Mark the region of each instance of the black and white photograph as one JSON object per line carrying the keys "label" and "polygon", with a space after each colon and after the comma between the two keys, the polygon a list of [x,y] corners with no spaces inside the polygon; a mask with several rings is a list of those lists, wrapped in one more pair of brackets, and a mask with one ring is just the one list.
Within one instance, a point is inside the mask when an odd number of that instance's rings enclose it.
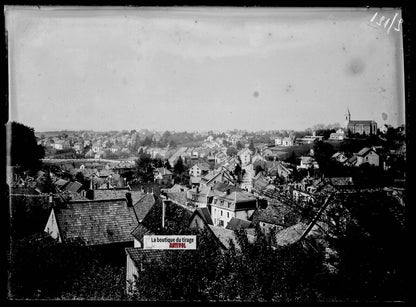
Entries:
{"label": "black and white photograph", "polygon": [[401,7],[107,6],[5,5],[4,12],[7,71],[6,175],[9,230],[7,284],[7,300],[53,301],[230,302],[319,303],[332,302],[405,302],[407,297],[405,217],[407,198],[407,145],[406,21]]}

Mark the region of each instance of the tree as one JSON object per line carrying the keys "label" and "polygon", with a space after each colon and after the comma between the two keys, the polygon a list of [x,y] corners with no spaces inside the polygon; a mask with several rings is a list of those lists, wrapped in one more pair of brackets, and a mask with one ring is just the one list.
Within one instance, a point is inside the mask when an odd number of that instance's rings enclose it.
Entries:
{"label": "tree", "polygon": [[254,155],[256,153],[256,149],[254,145],[253,139],[251,139],[250,143],[249,148],[253,153]]}
{"label": "tree", "polygon": [[244,148],[244,147],[240,141],[237,141],[236,146],[237,150],[240,150]]}
{"label": "tree", "polygon": [[20,170],[24,171],[25,170],[36,171],[40,169],[41,165],[41,160],[45,154],[45,150],[43,146],[37,144],[36,138],[34,133],[34,129],[24,125],[17,122],[12,122],[10,127],[11,129],[11,166],[19,166]]}
{"label": "tree", "polygon": [[327,173],[330,168],[329,168],[331,156],[334,154],[334,150],[331,144],[321,141],[319,141],[315,143],[313,147],[314,151],[314,156],[319,165],[320,171],[325,174]]}
{"label": "tree", "polygon": [[119,268],[114,265],[110,265],[104,261],[103,254],[98,250],[85,245],[82,240],[71,240],[62,244],[45,233],[37,233],[21,239],[15,240],[12,245],[11,256],[11,267],[10,290],[13,298],[46,299],[62,298],[70,299],[74,298],[95,299],[122,299],[124,295],[125,280],[124,275],[124,268]]}
{"label": "tree", "polygon": [[236,156],[238,151],[237,150],[235,147],[228,147],[226,153],[228,156],[232,157]]}
{"label": "tree", "polygon": [[149,155],[147,154],[142,154],[136,162],[136,176],[141,182],[146,183],[153,182],[154,178],[153,167],[153,162]]}
{"label": "tree", "polygon": [[170,164],[169,160],[166,160],[164,164],[164,167],[169,170],[172,170],[172,166]]}
{"label": "tree", "polygon": [[176,162],[174,166],[174,172],[179,175],[180,174],[181,174],[185,171],[185,167],[181,156],[180,155]]}

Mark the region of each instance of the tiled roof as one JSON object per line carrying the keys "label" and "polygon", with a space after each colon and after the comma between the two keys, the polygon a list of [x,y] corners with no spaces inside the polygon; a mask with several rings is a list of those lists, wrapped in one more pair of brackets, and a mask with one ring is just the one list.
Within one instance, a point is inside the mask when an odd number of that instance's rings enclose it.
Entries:
{"label": "tiled roof", "polygon": [[225,194],[221,196],[219,195],[216,196],[216,198],[236,202],[245,202],[252,201],[256,200],[256,197],[253,195],[246,192],[234,191],[235,192],[230,192],[230,194]]}
{"label": "tiled roof", "polygon": [[240,219],[233,217],[232,217],[230,221],[228,223],[226,229],[235,230],[240,229],[238,228],[243,228],[245,229],[250,227],[252,223],[249,221]]}
{"label": "tiled roof", "polygon": [[[276,234],[276,245],[280,246],[284,246],[292,244],[298,241],[309,225],[305,223],[300,222],[302,223],[299,223],[289,227],[282,230]],[[317,232],[318,226],[314,225],[310,232],[307,234],[310,235]]]}
{"label": "tiled roof", "polygon": [[67,208],[56,210],[56,217],[63,240],[80,237],[84,239],[87,245],[96,245],[126,242],[132,241],[131,232],[138,225],[131,210],[128,209],[125,200],[116,200],[102,201],[91,201],[71,202],[67,203]]}
{"label": "tiled roof", "polygon": [[241,249],[239,245],[235,234],[233,230],[231,230],[221,227],[210,225],[208,225],[211,230],[213,233],[219,240],[223,245],[225,248],[229,249],[230,247],[230,241],[233,241],[234,245],[235,245],[236,249]]}
{"label": "tiled roof", "polygon": [[216,190],[222,192],[226,192],[229,188],[231,193],[236,191],[239,192],[243,191],[242,189],[234,185],[226,183],[218,182],[213,185],[213,190]]}
{"label": "tiled roof", "polygon": [[361,149],[357,154],[357,156],[363,156],[367,154],[368,152],[372,151],[376,152],[375,151],[373,148],[367,147],[365,147]]}
{"label": "tiled roof", "polygon": [[283,225],[284,225],[284,216],[288,213],[288,209],[287,206],[282,203],[278,202],[277,202],[273,204],[269,204],[265,209],[259,209],[255,211],[252,217],[253,224],[254,223],[261,222],[265,222],[270,224]]}
{"label": "tiled roof", "polygon": [[352,179],[351,177],[332,177],[334,178],[330,178],[331,184],[335,186],[344,186],[351,185],[353,184]]}
{"label": "tiled roof", "polygon": [[138,220],[142,221],[146,215],[150,210],[152,207],[156,202],[156,200],[154,194],[149,193],[151,194],[146,194],[144,195],[135,202],[133,201],[134,206],[133,204],[134,211]]}
{"label": "tiled roof", "polygon": [[127,189],[98,189],[94,190],[94,200],[111,199],[119,199],[124,198],[126,197],[126,193],[130,193],[132,197],[132,200],[133,204],[139,200],[143,195],[143,191],[132,191],[126,188]]}
{"label": "tiled roof", "polygon": [[68,181],[63,179],[59,179],[57,180],[56,180],[54,184],[60,188],[61,188],[67,184],[68,182]]}
{"label": "tiled roof", "polygon": [[131,233],[132,236],[139,241],[142,242],[143,236],[146,235],[151,235],[154,233],[151,231],[141,223],[139,223],[139,224]]}
{"label": "tiled roof", "polygon": [[208,225],[213,225],[213,223],[211,217],[211,216],[207,207],[203,207],[199,208],[196,208],[194,212],[194,215],[197,211],[200,215]]}
{"label": "tiled roof", "polygon": [[151,263],[158,262],[162,261],[166,252],[163,250],[146,250],[139,248],[125,248],[126,254],[128,254],[133,261],[137,266],[144,262]]}
{"label": "tiled roof", "polygon": [[70,182],[63,188],[67,191],[74,192],[78,192],[82,190],[83,189],[83,185],[80,183],[76,181],[74,182]]}
{"label": "tiled roof", "polygon": [[206,163],[202,163],[200,162],[194,165],[196,165],[196,166],[200,168],[200,169],[204,171],[208,171],[210,170],[210,166]]}
{"label": "tiled roof", "polygon": [[171,192],[166,193],[168,199],[170,199],[182,205],[186,205],[187,201],[188,201],[187,196],[187,192],[185,191],[181,192],[175,192],[171,193]]}
{"label": "tiled roof", "polygon": [[167,168],[157,168],[157,172],[161,175],[172,175],[172,171],[171,173]]}
{"label": "tiled roof", "polygon": [[374,124],[375,122],[371,120],[350,120],[348,124],[349,125],[359,125],[357,124],[362,125],[360,124],[369,125]]}
{"label": "tiled roof", "polygon": [[199,184],[201,181],[201,177],[191,176],[190,175],[190,180],[192,184]]}
{"label": "tiled roof", "polygon": [[183,186],[179,184],[175,184],[174,186],[169,189],[163,189],[164,192],[170,193],[181,192],[182,190],[185,191],[189,189],[185,186]]}
{"label": "tiled roof", "polygon": [[[158,197],[155,204],[151,208],[147,214],[139,225],[132,233],[133,237],[141,242],[144,234],[165,234],[162,228],[162,200]],[[192,213],[188,210],[181,206],[171,202],[166,201],[165,206],[165,226],[169,224],[172,227],[189,227],[189,219]]]}

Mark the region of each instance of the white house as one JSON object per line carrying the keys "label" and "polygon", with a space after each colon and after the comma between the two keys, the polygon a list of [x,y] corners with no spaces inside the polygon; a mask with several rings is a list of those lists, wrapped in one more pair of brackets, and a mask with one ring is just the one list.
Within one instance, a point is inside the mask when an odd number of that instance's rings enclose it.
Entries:
{"label": "white house", "polygon": [[251,163],[251,159],[252,153],[250,149],[246,148],[245,148],[238,152],[238,155],[240,158],[243,166]]}
{"label": "white house", "polygon": [[284,139],[283,137],[282,144],[280,145],[285,146],[293,146],[294,144],[294,138],[290,137],[285,137]]}
{"label": "white house", "polygon": [[374,147],[368,148],[370,147],[366,147],[362,149],[357,153],[357,159],[356,166],[359,166],[365,163],[368,163],[369,165],[378,166],[380,165],[380,157],[377,153]]}
{"label": "white house", "polygon": [[248,220],[257,208],[257,201],[256,197],[249,193],[236,191],[230,193],[230,190],[228,190],[222,195],[214,196],[211,205],[211,216],[214,226],[226,227],[228,223],[233,217],[245,220]]}
{"label": "white house", "polygon": [[209,165],[202,163],[198,163],[196,164],[190,168],[189,173],[190,176],[196,177],[200,177],[205,175],[209,172],[210,168]]}

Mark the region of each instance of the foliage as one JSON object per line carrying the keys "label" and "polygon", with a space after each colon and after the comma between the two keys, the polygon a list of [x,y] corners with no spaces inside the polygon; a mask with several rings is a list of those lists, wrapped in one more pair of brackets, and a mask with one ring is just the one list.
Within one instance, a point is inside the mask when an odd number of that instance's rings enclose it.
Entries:
{"label": "foliage", "polygon": [[85,246],[81,240],[74,240],[64,244],[58,242],[45,233],[37,233],[12,242],[10,274],[11,272],[10,288],[13,298],[37,298],[41,299],[62,298],[66,299],[75,298],[101,299],[105,298],[118,299],[123,298],[125,280],[124,273],[124,268],[109,265],[104,263],[99,252],[93,248]]}
{"label": "foliage", "polygon": [[243,149],[244,147],[244,145],[239,141],[237,141],[236,144],[236,149],[239,150]]}
{"label": "foliage", "polygon": [[238,151],[235,147],[228,147],[226,153],[228,156],[233,157],[237,155]]}
{"label": "foliage", "polygon": [[256,149],[254,145],[253,139],[252,138],[249,145],[249,149],[253,152],[254,155],[256,153]]}
{"label": "foliage", "polygon": [[36,138],[34,133],[34,129],[24,125],[17,122],[11,122],[11,166],[19,166],[21,170],[28,170],[35,171],[39,169],[41,165],[41,160],[45,154],[45,150],[43,146],[37,144]]}
{"label": "foliage", "polygon": [[181,156],[180,155],[176,162],[174,166],[174,172],[177,174],[183,174],[181,173],[185,172],[185,166],[183,162],[183,160]]}
{"label": "foliage", "polygon": [[322,253],[302,245],[295,245],[277,250],[272,249],[263,234],[258,228],[255,244],[248,243],[244,230],[237,231],[237,238],[241,250],[236,248],[232,241],[230,250],[220,252],[216,240],[209,231],[200,231],[198,235],[197,251],[167,251],[164,255],[162,263],[148,264],[136,280],[137,291],[134,295],[136,299],[147,300],[183,300],[246,301],[307,301],[316,300],[315,296],[319,274],[323,268],[321,264]]}
{"label": "foliage", "polygon": [[154,171],[153,161],[150,156],[150,155],[146,154],[142,154],[136,162],[136,176],[140,181],[145,183],[152,182],[153,182],[154,178],[154,176],[153,169]]}
{"label": "foliage", "polygon": [[325,174],[328,170],[331,157],[334,153],[334,150],[331,144],[321,141],[319,141],[314,144],[313,150],[314,148],[314,156],[319,165],[320,171]]}

